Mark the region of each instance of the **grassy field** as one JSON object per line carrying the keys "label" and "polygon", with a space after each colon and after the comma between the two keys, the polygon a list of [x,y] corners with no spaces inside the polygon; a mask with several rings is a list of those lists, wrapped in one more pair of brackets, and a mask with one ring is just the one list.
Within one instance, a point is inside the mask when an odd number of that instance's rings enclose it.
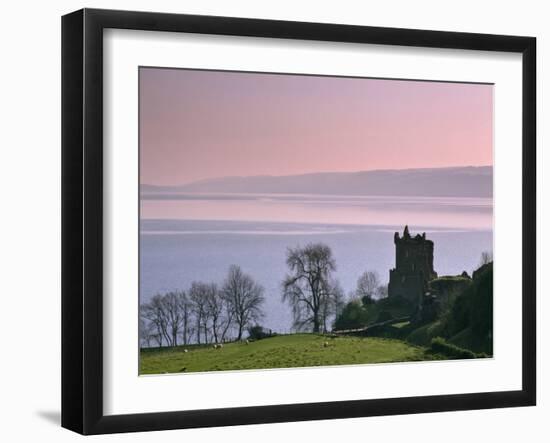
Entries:
{"label": "grassy field", "polygon": [[141,351],[140,366],[140,374],[152,374],[232,370],[323,366],[428,360],[432,358],[424,349],[398,340],[379,338],[333,337],[314,334],[294,334],[268,338],[250,343],[227,343],[220,349],[214,349],[212,345],[206,346],[191,345],[186,347],[146,349]]}

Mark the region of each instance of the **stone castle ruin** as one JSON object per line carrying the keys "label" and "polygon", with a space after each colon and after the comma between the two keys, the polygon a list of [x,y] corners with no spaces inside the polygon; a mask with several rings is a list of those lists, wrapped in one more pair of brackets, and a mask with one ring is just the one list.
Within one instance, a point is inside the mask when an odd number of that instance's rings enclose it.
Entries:
{"label": "stone castle ruin", "polygon": [[433,257],[434,245],[433,241],[426,239],[426,233],[412,237],[409,232],[408,226],[405,226],[403,236],[400,237],[398,231],[394,235],[394,241],[396,248],[396,261],[395,268],[390,270],[390,276],[388,288],[388,296],[393,297],[400,296],[418,305],[422,304],[423,297],[429,288],[428,283],[432,280],[437,278],[437,274],[434,270],[433,265]]}

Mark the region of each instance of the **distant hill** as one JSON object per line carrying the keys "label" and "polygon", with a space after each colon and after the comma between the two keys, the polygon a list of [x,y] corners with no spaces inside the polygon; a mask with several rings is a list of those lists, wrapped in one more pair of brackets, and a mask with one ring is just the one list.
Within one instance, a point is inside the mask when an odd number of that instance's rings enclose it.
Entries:
{"label": "distant hill", "polygon": [[481,167],[461,167],[391,170],[382,170],[351,172],[328,172],[281,176],[233,176],[202,180],[179,186],[159,186],[142,184],[140,190],[144,193],[164,193],[171,192],[194,193],[285,194],[316,194],[374,196],[430,196],[453,197],[493,197],[493,168],[489,166]]}

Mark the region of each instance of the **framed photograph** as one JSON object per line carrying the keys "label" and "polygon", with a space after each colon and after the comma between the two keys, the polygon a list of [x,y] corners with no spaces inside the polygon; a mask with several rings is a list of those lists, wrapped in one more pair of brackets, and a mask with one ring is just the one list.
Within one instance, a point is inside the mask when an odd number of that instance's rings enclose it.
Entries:
{"label": "framed photograph", "polygon": [[535,38],[236,18],[84,9],[62,17],[62,254],[62,426],[83,434],[93,434],[536,405],[536,277]]}

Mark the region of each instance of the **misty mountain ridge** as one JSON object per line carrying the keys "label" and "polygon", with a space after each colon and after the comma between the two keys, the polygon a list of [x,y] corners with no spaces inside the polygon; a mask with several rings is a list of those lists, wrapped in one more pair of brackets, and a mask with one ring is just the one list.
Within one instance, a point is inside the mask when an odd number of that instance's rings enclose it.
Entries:
{"label": "misty mountain ridge", "polygon": [[466,166],[462,167],[428,168],[392,170],[378,170],[351,172],[324,172],[277,176],[266,175],[248,176],[231,176],[199,180],[187,184],[174,186],[162,186],[143,184],[139,187],[142,193],[213,193],[236,194],[309,194],[367,196],[408,196],[453,197],[493,197],[493,168],[489,166]]}

